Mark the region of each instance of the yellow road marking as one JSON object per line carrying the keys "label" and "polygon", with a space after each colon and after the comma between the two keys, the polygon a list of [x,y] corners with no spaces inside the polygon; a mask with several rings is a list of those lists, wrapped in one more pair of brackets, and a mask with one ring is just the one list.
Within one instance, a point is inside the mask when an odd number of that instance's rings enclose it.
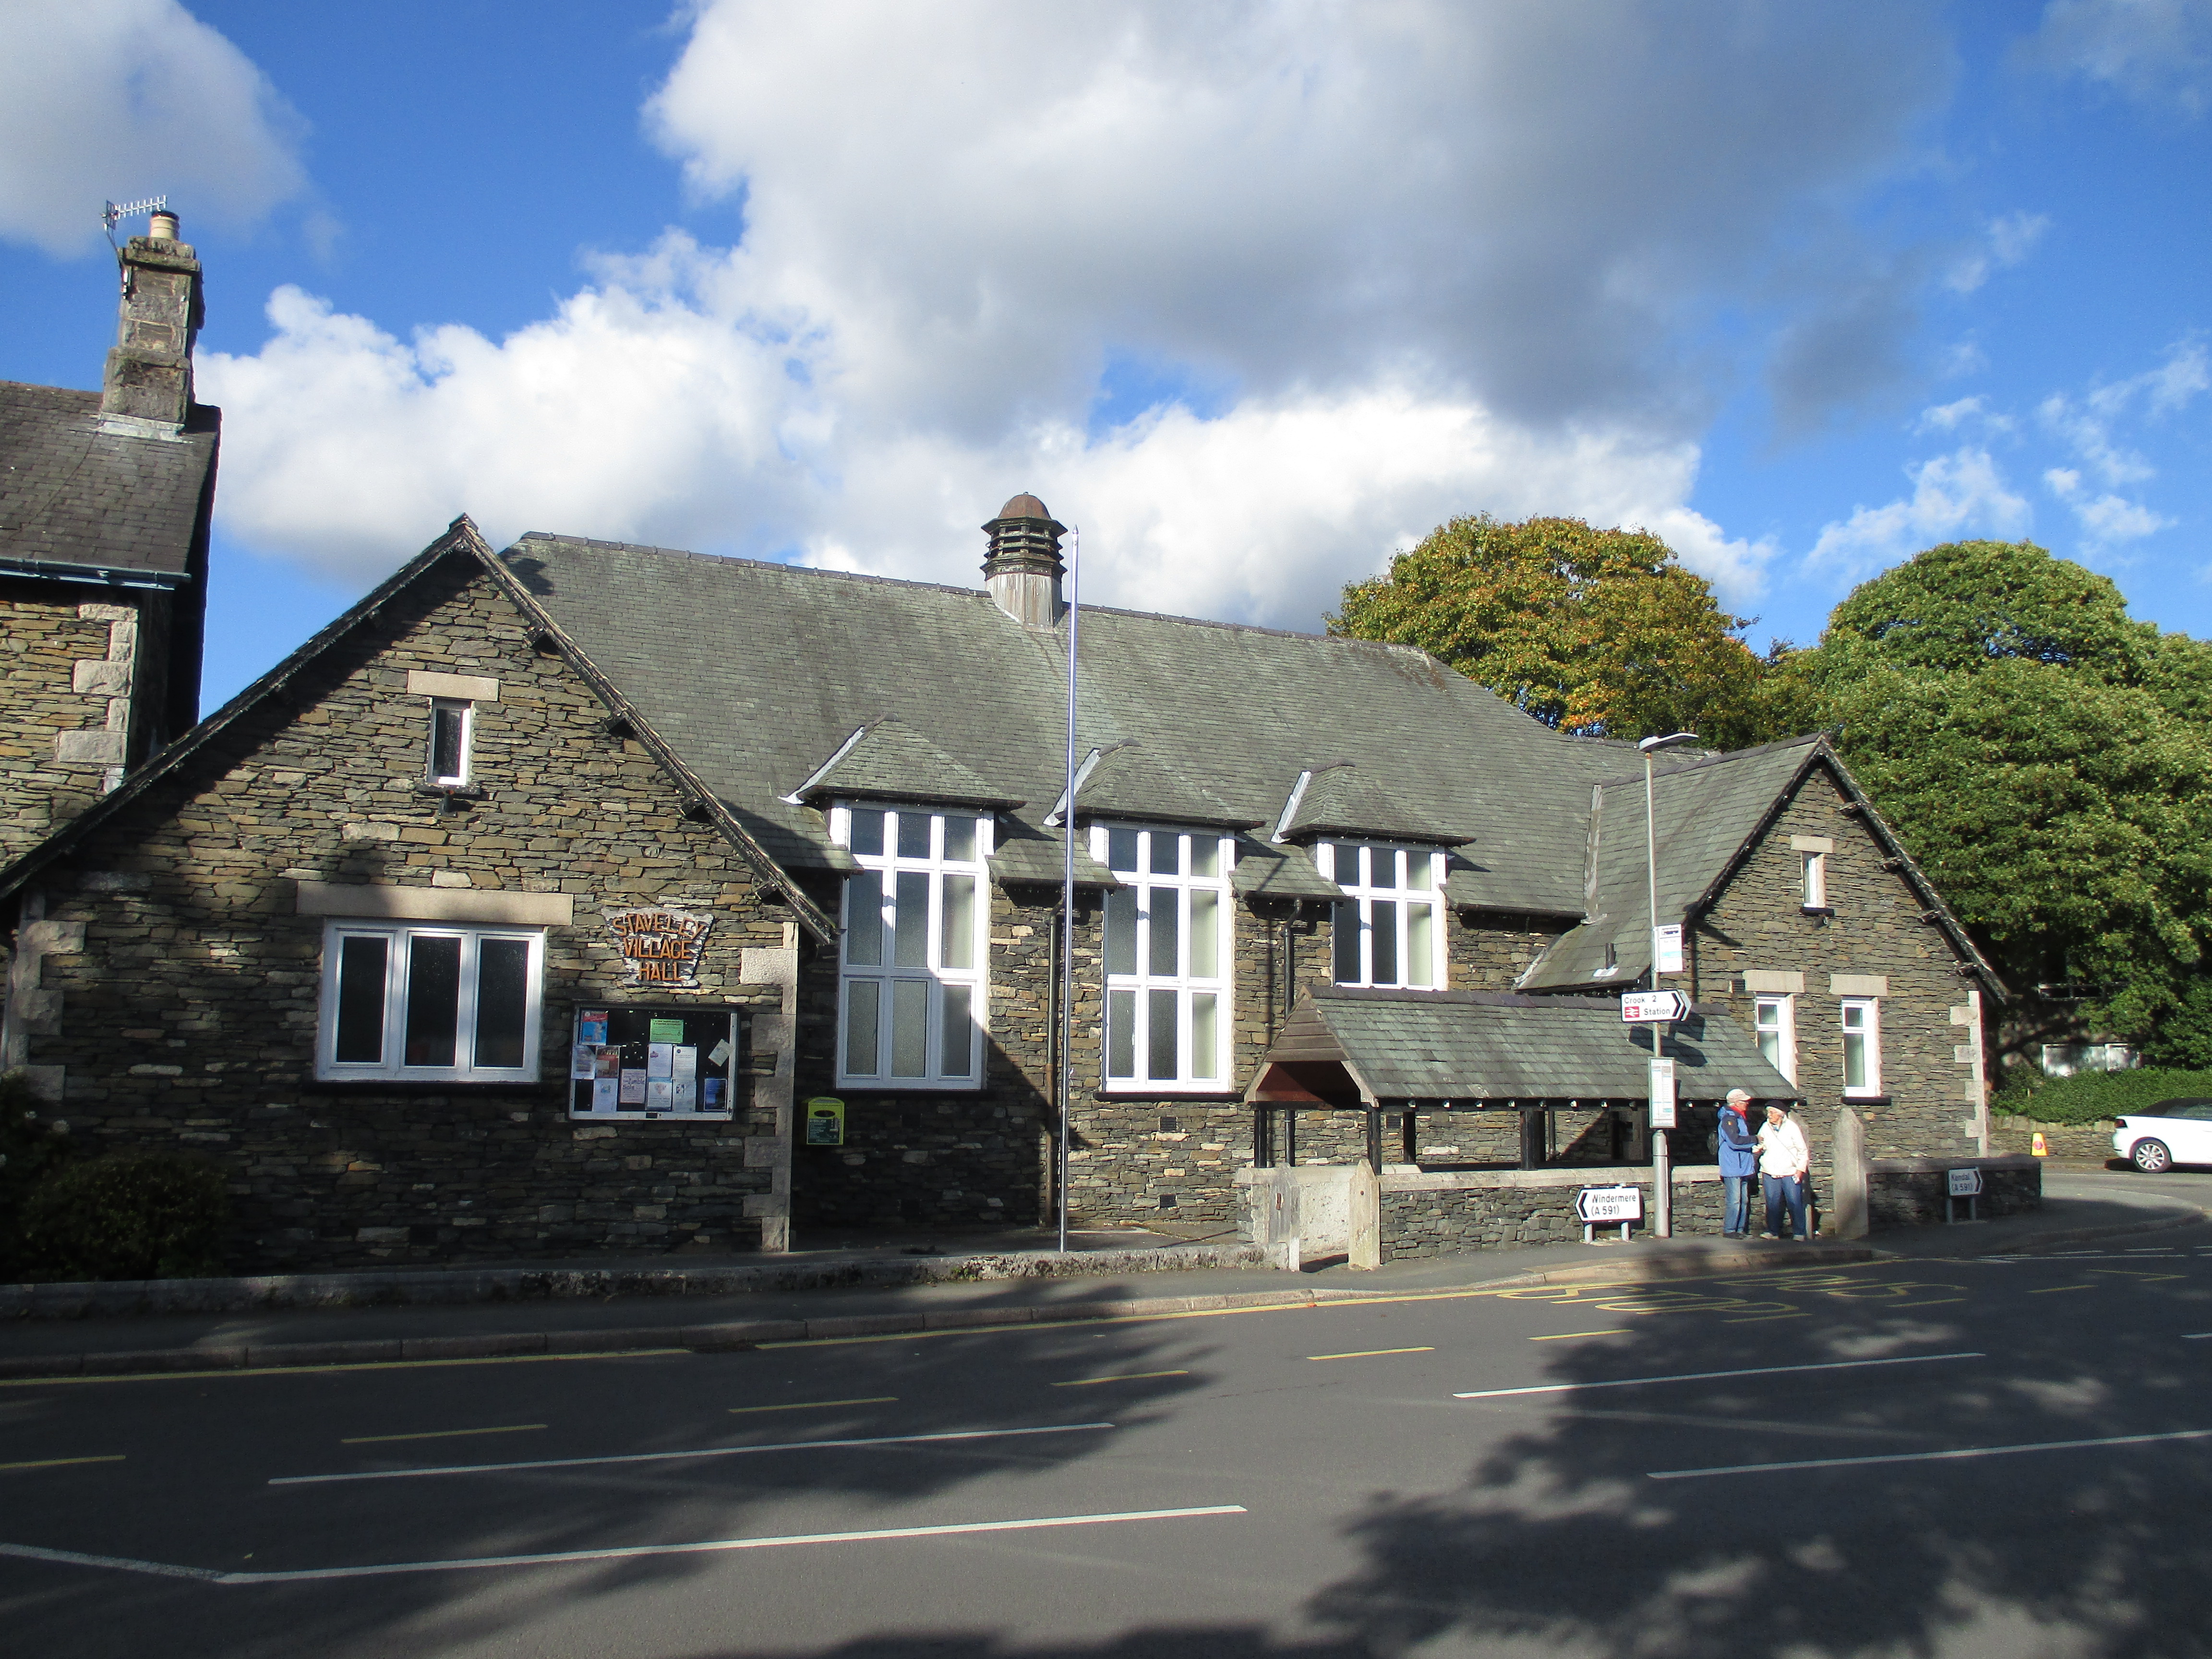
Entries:
{"label": "yellow road marking", "polygon": [[1127,1381],[1188,1376],[1189,1372],[1185,1370],[1166,1370],[1142,1373],[1125,1374],[1057,1382],[1050,1385],[1055,1387],[1088,1386]]}
{"label": "yellow road marking", "polygon": [[1434,1346],[1414,1346],[1400,1348],[1307,1356],[1309,1361],[1322,1361],[1411,1353],[1435,1352]]}
{"label": "yellow road marking", "polygon": [[817,1402],[802,1402],[727,1408],[732,1414],[744,1414],[806,1409],[822,1409],[882,1403],[896,1403],[896,1396],[880,1396]]}
{"label": "yellow road marking", "polygon": [[459,1358],[344,1363],[301,1366],[275,1366],[48,1377],[0,1379],[0,1388],[25,1388],[158,1381],[204,1381],[222,1378],[262,1377],[424,1368],[589,1360],[692,1354],[691,1348],[673,1347],[556,1354],[530,1354]]}
{"label": "yellow road marking", "polygon": [[1547,1341],[1632,1334],[1627,1329],[1613,1329],[1565,1333],[1529,1337],[1530,1341]]}
{"label": "yellow road marking", "polygon": [[545,1430],[548,1425],[535,1424],[430,1431],[426,1431],[342,1438],[340,1444],[353,1445],[457,1437]]}
{"label": "yellow road marking", "polygon": [[99,1455],[30,1461],[0,1464],[0,1472],[26,1470],[87,1464],[103,1463],[125,1461],[125,1455]]}
{"label": "yellow road marking", "polygon": [[2092,1284],[2075,1285],[2039,1288],[2029,1291],[2028,1294],[2045,1294],[2100,1288]]}
{"label": "yellow road marking", "polygon": [[1727,1323],[1762,1322],[1810,1316],[1803,1312],[1766,1315],[1731,1319],[1723,1322]]}
{"label": "yellow road marking", "polygon": [[2151,1273],[2136,1270],[2094,1269],[2090,1271],[2095,1273],[2111,1276],[2122,1276],[2133,1277],[2146,1282],[2154,1282],[2180,1279],[2185,1276],[2176,1273]]}

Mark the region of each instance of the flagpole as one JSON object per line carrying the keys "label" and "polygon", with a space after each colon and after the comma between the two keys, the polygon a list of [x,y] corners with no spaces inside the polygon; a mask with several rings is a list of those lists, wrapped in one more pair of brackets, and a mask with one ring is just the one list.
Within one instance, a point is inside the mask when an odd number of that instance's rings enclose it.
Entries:
{"label": "flagpole", "polygon": [[1077,689],[1080,537],[1079,525],[1072,531],[1073,543],[1067,562],[1067,684],[1065,756],[1064,860],[1062,896],[1060,1004],[1057,1163],[1058,1209],[1058,1249],[1064,1254],[1068,1249],[1068,1201],[1070,1103],[1073,1086],[1072,1036],[1073,1032],[1076,811]]}

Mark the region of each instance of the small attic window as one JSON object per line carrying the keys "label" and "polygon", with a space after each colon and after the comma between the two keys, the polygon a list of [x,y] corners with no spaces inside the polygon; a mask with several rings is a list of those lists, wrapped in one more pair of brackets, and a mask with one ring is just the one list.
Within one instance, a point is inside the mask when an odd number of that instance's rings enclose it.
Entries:
{"label": "small attic window", "polygon": [[440,698],[430,702],[427,770],[428,781],[435,785],[457,786],[468,782],[473,721],[473,703],[465,701]]}

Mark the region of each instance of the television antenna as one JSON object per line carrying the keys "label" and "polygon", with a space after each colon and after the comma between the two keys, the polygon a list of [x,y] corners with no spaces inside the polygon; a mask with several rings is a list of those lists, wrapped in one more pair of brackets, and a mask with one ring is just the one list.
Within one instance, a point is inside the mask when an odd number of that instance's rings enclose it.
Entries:
{"label": "television antenna", "polygon": [[114,244],[114,229],[120,220],[143,213],[150,213],[166,209],[168,201],[166,193],[120,204],[110,200],[104,203],[102,222],[112,247]]}

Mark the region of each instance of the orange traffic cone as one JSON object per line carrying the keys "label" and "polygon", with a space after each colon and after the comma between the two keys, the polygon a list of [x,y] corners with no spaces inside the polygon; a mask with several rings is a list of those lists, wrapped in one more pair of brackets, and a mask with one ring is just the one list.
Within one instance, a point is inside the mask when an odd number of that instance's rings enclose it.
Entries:
{"label": "orange traffic cone", "polygon": [[2032,1137],[2031,1152],[2033,1156],[2044,1158],[2051,1154],[2044,1131],[2034,1131]]}

